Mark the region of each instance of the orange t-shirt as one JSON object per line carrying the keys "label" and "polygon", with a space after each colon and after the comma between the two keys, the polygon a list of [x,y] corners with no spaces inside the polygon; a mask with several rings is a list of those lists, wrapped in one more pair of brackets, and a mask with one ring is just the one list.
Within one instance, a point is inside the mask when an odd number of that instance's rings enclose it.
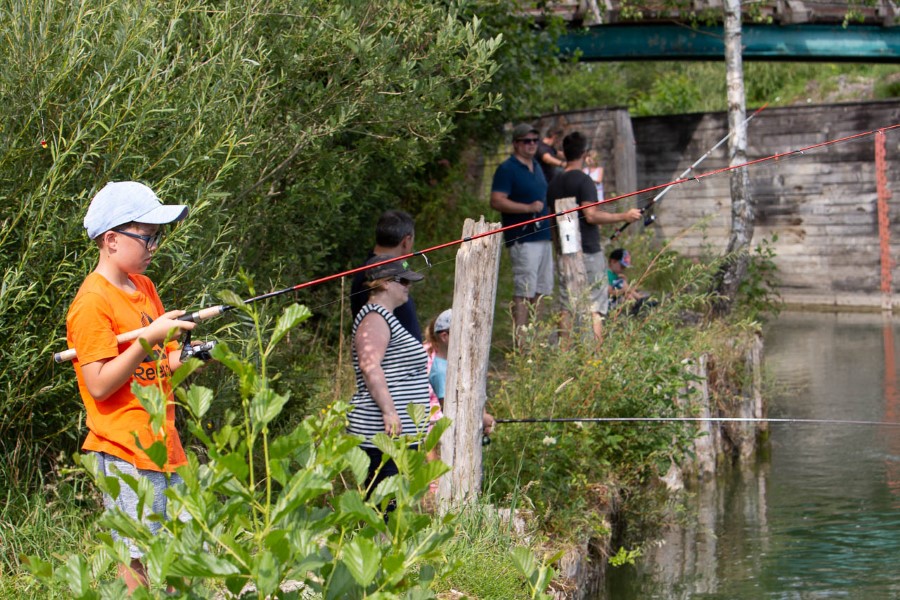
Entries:
{"label": "orange t-shirt", "polygon": [[154,357],[146,356],[128,381],[105,400],[97,401],[90,394],[85,384],[81,365],[116,357],[134,342],[117,344],[116,335],[144,327],[164,313],[161,301],[152,282],[145,276],[137,274],[128,275],[138,291],[129,293],[113,285],[99,273],[90,273],[82,284],[67,314],[67,343],[78,352],[74,364],[80,393],[87,412],[86,423],[89,431],[82,450],[104,452],[130,462],[139,469],[160,471],[159,467],[136,445],[133,434],[137,434],[142,445],[147,448],[155,441],[163,441],[163,433],[150,431],[149,415],[131,391],[133,380],[142,385],[162,385],[163,393],[169,398],[165,426],[168,461],[163,470],[171,471],[187,462],[175,424],[175,405],[169,380],[171,375],[168,363],[168,352],[177,350],[177,343],[170,343],[167,348],[154,347],[154,353],[162,356],[158,369]]}

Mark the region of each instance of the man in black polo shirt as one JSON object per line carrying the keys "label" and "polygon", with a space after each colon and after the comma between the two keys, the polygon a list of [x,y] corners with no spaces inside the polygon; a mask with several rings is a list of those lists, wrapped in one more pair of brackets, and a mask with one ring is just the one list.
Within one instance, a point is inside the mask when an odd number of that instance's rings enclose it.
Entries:
{"label": "man in black polo shirt", "polygon": [[[368,255],[366,261],[377,255],[399,256],[411,253],[414,245],[415,229],[414,219],[407,213],[399,210],[388,210],[381,215],[376,225],[376,234],[375,247]],[[418,320],[414,301],[411,296],[407,302],[394,310],[394,315],[409,333],[421,343],[422,333]],[[356,315],[368,300],[368,291],[364,285],[366,278],[366,271],[360,271],[354,275],[351,286],[351,317],[355,319]]]}

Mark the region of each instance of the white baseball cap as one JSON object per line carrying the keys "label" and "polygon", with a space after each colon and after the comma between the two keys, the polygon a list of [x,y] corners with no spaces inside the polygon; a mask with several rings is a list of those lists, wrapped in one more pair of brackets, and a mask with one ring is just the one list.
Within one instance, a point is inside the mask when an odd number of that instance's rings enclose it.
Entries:
{"label": "white baseball cap", "polygon": [[436,333],[444,331],[449,331],[451,324],[452,313],[452,309],[446,309],[436,318],[434,326],[434,332]]}
{"label": "white baseball cap", "polygon": [[102,234],[119,226],[132,222],[151,224],[165,224],[183,220],[187,215],[188,207],[183,205],[164,205],[150,188],[138,182],[130,181],[126,182],[109,182],[93,197],[83,222],[89,238],[94,239]]}

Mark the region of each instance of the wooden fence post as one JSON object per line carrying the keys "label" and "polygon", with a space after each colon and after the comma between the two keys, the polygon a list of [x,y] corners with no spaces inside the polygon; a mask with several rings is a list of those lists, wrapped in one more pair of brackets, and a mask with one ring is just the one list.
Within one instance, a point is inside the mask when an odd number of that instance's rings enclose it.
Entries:
{"label": "wooden fence post", "polygon": [[[566,289],[570,305],[562,307],[571,314],[572,320],[571,324],[572,330],[586,337],[592,333],[590,303],[580,235],[580,220],[577,211],[556,217],[557,229],[556,242],[557,263],[560,276],[560,285]],[[556,199],[554,210],[558,213],[573,209],[577,206],[576,197]],[[563,336],[568,335],[567,324],[561,323]]]}
{"label": "wooden fence post", "polygon": [[[453,423],[442,437],[440,444],[441,460],[451,467],[451,471],[443,476],[439,482],[438,493],[442,510],[475,500],[480,492],[482,473],[482,415],[486,399],[487,374],[497,287],[501,242],[500,235],[490,235],[462,243],[457,253],[452,317],[448,353],[447,377],[443,412]],[[500,228],[500,223],[485,223],[483,215],[478,223],[466,218],[462,234],[463,239]]]}

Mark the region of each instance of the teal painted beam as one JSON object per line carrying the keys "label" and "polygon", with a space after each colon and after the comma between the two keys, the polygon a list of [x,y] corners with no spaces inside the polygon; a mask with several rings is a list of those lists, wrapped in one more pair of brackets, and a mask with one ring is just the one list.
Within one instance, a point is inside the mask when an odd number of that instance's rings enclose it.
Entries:
{"label": "teal painted beam", "polygon": [[[900,27],[890,28],[875,26],[849,26],[845,29],[836,25],[744,25],[742,29],[743,60],[775,61],[900,63]],[[570,55],[579,49],[583,61],[674,60],[722,60],[724,56],[723,28],[718,26],[691,28],[683,25],[654,23],[630,25],[601,25],[578,31],[570,31],[559,40],[559,47],[563,54]]]}

